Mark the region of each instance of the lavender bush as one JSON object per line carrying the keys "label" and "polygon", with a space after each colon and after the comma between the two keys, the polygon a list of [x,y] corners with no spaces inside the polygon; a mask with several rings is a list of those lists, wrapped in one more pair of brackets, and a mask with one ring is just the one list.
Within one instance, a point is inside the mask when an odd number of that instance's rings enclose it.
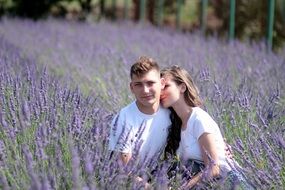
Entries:
{"label": "lavender bush", "polygon": [[[285,132],[284,128],[285,118],[285,99],[284,94],[285,82],[285,59],[283,54],[267,53],[263,44],[252,44],[235,41],[230,43],[219,41],[215,38],[204,39],[197,34],[184,34],[174,31],[129,23],[80,23],[51,20],[34,22],[29,20],[16,20],[3,19],[0,23],[0,123],[0,184],[3,189],[140,189],[143,184],[135,183],[126,173],[130,172],[145,175],[150,172],[155,163],[146,168],[138,166],[135,161],[125,168],[119,167],[117,162],[110,157],[107,147],[107,139],[110,127],[109,123],[115,111],[128,103],[133,99],[128,88],[130,66],[140,55],[147,55],[156,59],[162,67],[175,64],[183,66],[193,75],[205,104],[205,109],[215,118],[228,142],[233,147],[235,159],[239,162],[251,183],[259,189],[279,189],[285,185],[285,167],[283,162],[285,158]],[[168,185],[177,188],[184,182],[178,177],[174,179],[166,179],[166,169],[170,163],[165,162],[152,180],[154,188],[163,189]],[[213,181],[212,186],[221,189],[227,187]]]}

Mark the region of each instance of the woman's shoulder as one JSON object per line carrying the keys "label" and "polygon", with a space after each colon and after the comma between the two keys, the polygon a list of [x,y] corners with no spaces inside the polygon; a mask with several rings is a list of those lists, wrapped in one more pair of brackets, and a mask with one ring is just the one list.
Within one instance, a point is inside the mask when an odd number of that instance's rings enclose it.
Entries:
{"label": "woman's shoulder", "polygon": [[205,117],[209,117],[210,116],[206,111],[199,107],[193,107],[192,111],[192,115],[196,118],[200,119],[204,119]]}
{"label": "woman's shoulder", "polygon": [[202,108],[198,107],[194,107],[193,110],[193,116],[192,120],[194,120],[194,123],[198,125],[200,124],[201,125],[217,125],[213,118],[204,110]]}

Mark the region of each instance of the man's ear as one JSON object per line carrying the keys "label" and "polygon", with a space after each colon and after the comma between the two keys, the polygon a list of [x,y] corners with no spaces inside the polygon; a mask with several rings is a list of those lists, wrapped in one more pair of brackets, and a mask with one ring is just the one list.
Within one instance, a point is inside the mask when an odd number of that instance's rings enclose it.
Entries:
{"label": "man's ear", "polygon": [[187,88],[185,84],[186,83],[182,83],[181,85],[180,83],[180,92],[183,93],[185,92]]}
{"label": "man's ear", "polygon": [[164,89],[165,88],[165,84],[166,82],[165,78],[161,78],[160,81],[161,79],[161,89]]}
{"label": "man's ear", "polygon": [[129,86],[132,93],[133,93],[133,87],[132,82],[130,82]]}

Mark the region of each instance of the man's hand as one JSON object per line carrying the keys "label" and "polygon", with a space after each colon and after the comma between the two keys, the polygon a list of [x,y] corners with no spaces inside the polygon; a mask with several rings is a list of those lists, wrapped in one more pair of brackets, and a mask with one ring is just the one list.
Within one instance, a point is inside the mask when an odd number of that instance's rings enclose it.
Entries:
{"label": "man's hand", "polygon": [[132,154],[130,153],[120,153],[120,160],[124,163],[122,164],[127,164],[128,163],[132,156]]}

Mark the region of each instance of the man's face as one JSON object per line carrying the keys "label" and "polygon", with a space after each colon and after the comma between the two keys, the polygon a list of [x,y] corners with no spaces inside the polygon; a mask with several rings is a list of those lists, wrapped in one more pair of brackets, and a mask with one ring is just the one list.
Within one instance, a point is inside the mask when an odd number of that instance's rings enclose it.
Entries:
{"label": "man's face", "polygon": [[135,75],[133,75],[132,80],[130,84],[130,87],[132,92],[135,96],[137,100],[137,103],[140,109],[146,109],[151,108],[154,106],[159,105],[161,89],[163,88],[159,73],[155,70],[154,69],[139,77]]}

